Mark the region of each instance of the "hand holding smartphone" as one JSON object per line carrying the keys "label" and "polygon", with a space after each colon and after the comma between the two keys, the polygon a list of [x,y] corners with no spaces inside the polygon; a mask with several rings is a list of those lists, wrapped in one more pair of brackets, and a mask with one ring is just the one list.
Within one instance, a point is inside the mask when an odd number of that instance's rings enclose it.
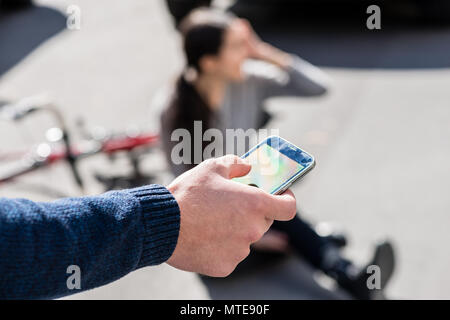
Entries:
{"label": "hand holding smartphone", "polygon": [[311,170],[315,165],[315,160],[313,156],[291,143],[278,136],[270,136],[248,151],[242,158],[247,159],[252,166],[252,168],[248,174],[242,177],[234,178],[232,180],[260,188],[269,193],[274,194],[280,194],[289,188],[292,184]]}

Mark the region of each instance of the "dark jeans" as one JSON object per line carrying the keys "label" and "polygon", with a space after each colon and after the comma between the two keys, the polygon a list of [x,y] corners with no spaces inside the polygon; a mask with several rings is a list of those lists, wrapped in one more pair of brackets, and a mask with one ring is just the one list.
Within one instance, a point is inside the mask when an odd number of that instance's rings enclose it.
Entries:
{"label": "dark jeans", "polygon": [[321,268],[323,249],[330,244],[329,240],[317,234],[310,224],[309,224],[297,215],[296,217],[289,221],[275,221],[270,228],[285,233],[288,237],[289,243],[296,253],[300,254],[302,256],[316,268]]}

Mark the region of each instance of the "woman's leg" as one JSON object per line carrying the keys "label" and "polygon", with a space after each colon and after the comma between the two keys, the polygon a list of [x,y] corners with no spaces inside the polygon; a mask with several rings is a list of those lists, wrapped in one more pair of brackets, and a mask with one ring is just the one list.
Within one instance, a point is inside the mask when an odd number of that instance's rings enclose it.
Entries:
{"label": "woman's leg", "polygon": [[310,224],[309,224],[297,215],[291,221],[274,221],[271,228],[285,233],[288,237],[290,246],[299,254],[305,258],[316,268],[321,268],[322,260],[322,254],[325,248],[329,245],[329,241],[317,234]]}
{"label": "woman's leg", "polygon": [[[272,228],[276,230],[284,232],[288,237],[290,246],[316,268],[324,272],[333,278],[345,289],[359,299],[370,299],[381,290],[376,291],[370,290],[367,286],[367,280],[370,275],[366,271],[367,266],[364,268],[358,268],[350,261],[342,256],[338,247],[326,237],[322,237],[316,233],[314,229],[305,221],[298,216],[289,221],[274,221]],[[392,245],[388,242],[377,245],[374,256],[368,265],[376,265],[382,270],[383,276],[381,285],[383,290],[393,272],[394,268],[394,255]]]}

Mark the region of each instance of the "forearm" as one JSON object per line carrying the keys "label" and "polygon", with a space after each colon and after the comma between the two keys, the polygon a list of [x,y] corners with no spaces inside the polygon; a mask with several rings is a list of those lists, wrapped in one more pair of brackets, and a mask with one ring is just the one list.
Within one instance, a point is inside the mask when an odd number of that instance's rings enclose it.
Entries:
{"label": "forearm", "polygon": [[36,203],[22,199],[0,199],[0,298],[51,298],[81,291],[67,288],[67,268],[72,265],[79,266],[81,273],[81,290],[91,289],[113,281],[140,267],[162,263],[170,257],[176,245],[179,229],[179,208],[174,198],[165,187],[155,185],[130,190],[110,192],[100,196],[92,197],[64,199],[50,203]]}
{"label": "forearm", "polygon": [[331,78],[319,68],[315,66],[303,59],[298,56],[291,55],[291,62],[287,68],[290,78],[289,86],[294,90],[296,89],[302,92],[303,95],[311,95],[309,96],[321,95],[327,92],[331,85]]}
{"label": "forearm", "polygon": [[266,98],[274,96],[282,96],[286,95],[299,96],[317,96],[326,93],[329,89],[331,81],[329,77],[321,70],[308,62],[295,55],[287,53],[266,43],[260,42],[254,56],[255,59],[264,61],[276,66],[285,72],[283,75],[276,73],[264,75],[267,81],[262,81],[263,85],[263,96]]}

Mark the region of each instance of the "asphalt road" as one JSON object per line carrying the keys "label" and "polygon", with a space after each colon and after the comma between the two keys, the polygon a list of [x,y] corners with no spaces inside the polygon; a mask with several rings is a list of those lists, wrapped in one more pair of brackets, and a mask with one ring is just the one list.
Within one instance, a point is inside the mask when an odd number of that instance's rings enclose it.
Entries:
{"label": "asphalt road", "polygon": [[[323,28],[307,27],[263,30],[263,37],[322,66],[333,79],[333,88],[327,96],[311,99],[286,98],[269,101],[268,108],[275,116],[268,127],[279,129],[282,136],[303,147],[317,157],[318,165],[304,180],[293,188],[299,202],[311,221],[330,221],[347,232],[351,242],[345,251],[348,256],[361,264],[368,260],[374,242],[387,237],[394,242],[398,260],[396,272],[387,290],[388,296],[395,298],[450,299],[450,255],[446,246],[450,241],[450,197],[449,143],[450,139],[450,63],[449,48],[450,28],[427,27],[397,28],[376,34],[363,30],[364,24],[356,30],[352,26]],[[155,126],[154,111],[149,110],[150,102],[157,90],[174,79],[182,64],[179,40],[162,1],[131,1],[41,0],[38,7],[0,18],[0,100],[12,100],[43,92],[49,93],[63,110],[72,129],[78,117],[83,117],[88,125],[123,130],[130,125],[151,128]],[[70,297],[81,299],[104,298],[123,299],[200,299],[233,297],[254,298],[345,298],[345,294],[331,290],[329,281],[311,273],[308,266],[295,257],[260,263],[258,259],[228,279],[201,279],[196,275],[176,270],[166,265],[141,269],[109,285]],[[0,187],[0,196],[18,196],[41,200],[52,199],[43,191],[43,186],[70,195],[80,195],[65,166],[61,165],[23,178],[13,184]],[[46,128],[52,125],[52,120],[44,116],[37,116],[18,125],[0,123],[0,152],[31,145],[43,139]],[[90,194],[101,192],[101,187],[92,178],[92,172],[121,170],[120,165],[110,165],[106,158],[97,157],[82,164],[83,175],[89,182],[86,192]],[[82,15],[81,31],[65,30],[65,10],[71,4],[79,5]],[[159,168],[164,169],[163,161],[154,161]]]}

